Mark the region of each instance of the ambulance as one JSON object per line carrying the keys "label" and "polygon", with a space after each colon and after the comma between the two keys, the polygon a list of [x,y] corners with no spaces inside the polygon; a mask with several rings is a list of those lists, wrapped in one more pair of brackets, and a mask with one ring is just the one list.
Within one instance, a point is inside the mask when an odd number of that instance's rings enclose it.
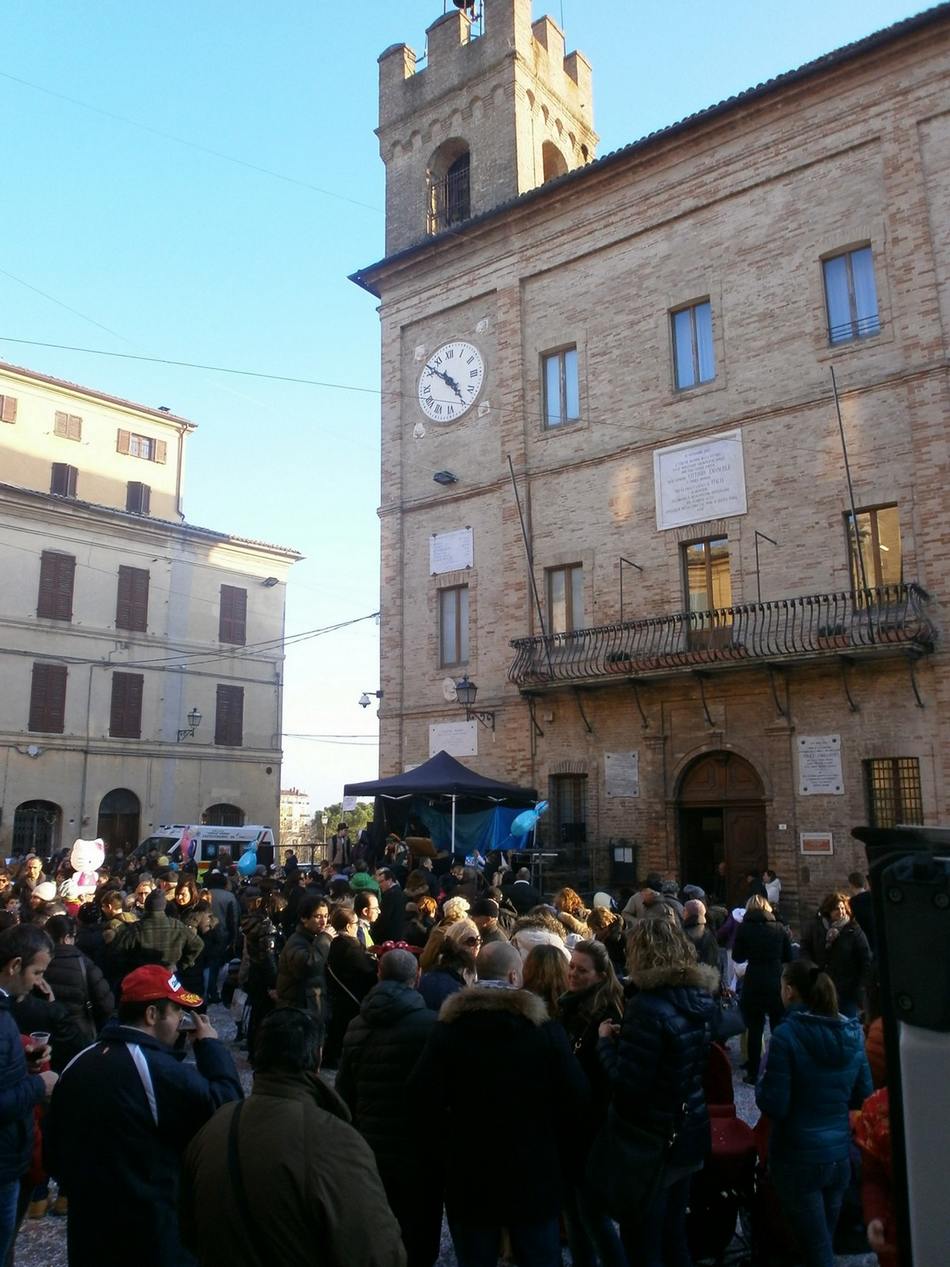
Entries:
{"label": "ambulance", "polygon": [[269,867],[275,862],[275,843],[272,828],[263,825],[227,826],[210,826],[201,824],[159,826],[153,834],[140,843],[134,855],[142,857],[152,850],[157,850],[160,856],[166,856],[170,863],[178,865],[190,860],[194,861],[201,876],[215,866],[225,869],[240,858],[250,847],[256,850],[258,864]]}

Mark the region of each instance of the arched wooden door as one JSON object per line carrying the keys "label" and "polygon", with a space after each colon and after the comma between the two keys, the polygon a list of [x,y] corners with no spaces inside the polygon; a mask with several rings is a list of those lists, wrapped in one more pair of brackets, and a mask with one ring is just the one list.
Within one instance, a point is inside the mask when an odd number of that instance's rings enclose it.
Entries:
{"label": "arched wooden door", "polygon": [[[764,789],[758,774],[749,762],[734,753],[719,751],[701,756],[683,774],[678,795],[682,882],[700,885],[711,896],[720,896],[731,907],[745,900],[745,876],[751,872],[761,876],[768,863]],[[719,875],[718,865],[725,862],[725,880]]]}
{"label": "arched wooden door", "polygon": [[125,788],[118,788],[107,793],[100,802],[97,824],[97,834],[105,843],[107,852],[120,848],[128,855],[140,841],[140,819],[141,807],[139,799],[135,793]]}

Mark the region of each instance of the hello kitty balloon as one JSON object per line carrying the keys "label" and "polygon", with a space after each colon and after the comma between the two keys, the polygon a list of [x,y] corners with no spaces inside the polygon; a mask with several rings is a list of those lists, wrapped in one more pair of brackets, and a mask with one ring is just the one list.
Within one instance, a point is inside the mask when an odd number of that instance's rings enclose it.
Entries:
{"label": "hello kitty balloon", "polygon": [[75,879],[81,892],[95,892],[98,881],[97,871],[104,861],[105,853],[104,841],[100,838],[93,840],[78,839],[74,842],[70,855],[70,861],[75,873]]}

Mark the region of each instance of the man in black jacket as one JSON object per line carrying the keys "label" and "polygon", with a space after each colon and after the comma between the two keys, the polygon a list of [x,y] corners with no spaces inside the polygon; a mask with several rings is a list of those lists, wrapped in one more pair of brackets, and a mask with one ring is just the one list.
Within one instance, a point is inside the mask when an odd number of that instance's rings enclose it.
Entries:
{"label": "man in black jacket", "polygon": [[442,1212],[441,1196],[437,1184],[420,1183],[431,1141],[425,1133],[419,1131],[413,1105],[404,1093],[406,1084],[437,1020],[415,987],[419,973],[417,958],[407,950],[395,949],[384,954],[379,961],[379,982],[362,1001],[360,1012],[347,1029],[335,1087],[353,1114],[353,1121],[373,1149],[389,1202],[399,1223],[407,1255],[407,1267],[431,1267],[439,1256]]}
{"label": "man in black jacket", "polygon": [[402,940],[405,929],[406,919],[405,913],[406,894],[396,880],[392,870],[387,867],[382,867],[376,870],[375,877],[381,889],[380,913],[373,929],[373,940],[378,945],[389,940]]}
{"label": "man in black jacket", "polygon": [[307,894],[299,905],[297,927],[288,939],[279,958],[276,987],[277,1007],[297,1007],[307,1011],[319,1022],[324,1021],[325,979],[325,952],[322,936],[325,932],[327,920],[327,901],[321,894]]}
{"label": "man in black jacket", "polygon": [[503,886],[503,894],[510,902],[519,915],[524,915],[534,907],[542,903],[543,899],[542,895],[531,883],[531,876],[528,868],[520,868],[517,873],[513,884]]}

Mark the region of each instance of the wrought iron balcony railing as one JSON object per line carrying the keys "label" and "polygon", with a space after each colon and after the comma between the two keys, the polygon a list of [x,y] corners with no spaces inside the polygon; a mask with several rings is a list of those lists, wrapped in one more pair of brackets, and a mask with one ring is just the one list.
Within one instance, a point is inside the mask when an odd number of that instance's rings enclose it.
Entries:
{"label": "wrought iron balcony railing", "polygon": [[519,686],[588,681],[618,676],[660,676],[683,670],[733,667],[758,662],[796,661],[846,654],[866,654],[898,648],[921,654],[932,650],[936,632],[924,609],[930,595],[913,582],[858,591],[804,596],[749,604],[702,612],[681,612],[655,618],[630,621],[554,635],[523,638],[510,642],[516,653],[508,677]]}

